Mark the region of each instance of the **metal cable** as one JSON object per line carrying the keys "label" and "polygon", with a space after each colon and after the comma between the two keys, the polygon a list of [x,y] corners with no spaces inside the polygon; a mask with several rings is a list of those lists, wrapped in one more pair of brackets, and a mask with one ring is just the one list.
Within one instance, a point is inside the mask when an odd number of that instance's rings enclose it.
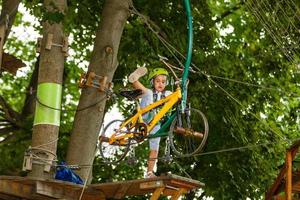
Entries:
{"label": "metal cable", "polygon": [[95,106],[99,103],[103,101],[105,99],[107,99],[107,97],[105,96],[98,101],[92,104],[82,108],[76,109],[67,109],[55,108],[48,105],[47,105],[39,100],[37,96],[35,96],[36,101],[43,106],[53,110],[61,111],[63,112],[76,111],[78,112],[86,110]]}
{"label": "metal cable", "polygon": [[[272,26],[267,23],[269,21],[266,16],[263,15],[261,11],[259,11],[259,7],[262,9],[260,10],[265,10],[266,7],[262,8],[262,3],[261,5],[258,1],[254,0],[256,2],[251,4],[250,1],[246,1],[246,6],[250,9],[248,10],[252,10],[252,12],[256,17],[262,24],[264,27],[269,33],[274,40],[277,45],[283,52],[291,63],[296,64],[296,60],[295,56],[291,55],[290,54],[290,53],[286,48],[281,38],[276,32],[272,30]],[[297,55],[293,50],[290,51]],[[256,6],[252,6],[252,4],[258,5]]]}

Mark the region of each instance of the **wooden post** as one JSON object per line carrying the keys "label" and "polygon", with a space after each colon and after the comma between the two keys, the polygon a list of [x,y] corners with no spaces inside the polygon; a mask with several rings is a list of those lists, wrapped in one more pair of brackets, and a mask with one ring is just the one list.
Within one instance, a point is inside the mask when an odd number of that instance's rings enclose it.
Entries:
{"label": "wooden post", "polygon": [[178,191],[173,194],[171,200],[175,200],[179,199],[179,197],[183,194],[187,192],[187,189],[185,188],[180,188]]}
{"label": "wooden post", "polygon": [[157,200],[160,196],[163,191],[164,191],[165,187],[159,187],[161,188],[157,188],[152,195],[150,199],[151,200]]}
{"label": "wooden post", "polygon": [[286,183],[285,188],[286,196],[286,200],[292,200],[292,155],[290,151],[287,151],[286,156]]}

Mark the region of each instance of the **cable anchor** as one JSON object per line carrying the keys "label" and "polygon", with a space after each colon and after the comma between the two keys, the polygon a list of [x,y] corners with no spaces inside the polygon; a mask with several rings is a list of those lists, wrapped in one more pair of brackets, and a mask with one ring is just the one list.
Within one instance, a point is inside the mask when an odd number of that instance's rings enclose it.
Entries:
{"label": "cable anchor", "polygon": [[80,78],[79,85],[80,88],[84,88],[91,87],[95,88],[100,92],[105,92],[108,97],[109,98],[114,96],[113,89],[112,91],[113,85],[113,83],[107,81],[107,76],[100,76],[93,72],[89,72],[87,73],[83,73]]}

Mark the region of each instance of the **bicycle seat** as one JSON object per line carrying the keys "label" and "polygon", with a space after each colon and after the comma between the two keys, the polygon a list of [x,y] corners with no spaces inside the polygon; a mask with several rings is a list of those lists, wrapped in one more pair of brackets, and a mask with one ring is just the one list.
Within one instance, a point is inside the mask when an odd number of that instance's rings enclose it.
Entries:
{"label": "bicycle seat", "polygon": [[125,97],[130,100],[134,100],[141,95],[143,94],[141,93],[143,93],[141,89],[135,89],[137,90],[122,91],[120,93],[121,96]]}

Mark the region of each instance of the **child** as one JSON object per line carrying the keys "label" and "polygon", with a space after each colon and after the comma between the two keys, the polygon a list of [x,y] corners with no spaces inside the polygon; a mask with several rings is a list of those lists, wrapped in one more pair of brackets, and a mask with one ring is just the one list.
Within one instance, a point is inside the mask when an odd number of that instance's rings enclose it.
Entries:
{"label": "child", "polygon": [[[165,97],[171,94],[171,91],[166,91],[165,88],[168,83],[167,77],[168,79],[168,73],[166,69],[160,68],[156,68],[151,71],[149,75],[149,80],[152,88],[150,89],[146,88],[142,83],[140,83],[138,79],[143,76],[147,73],[147,67],[140,67],[130,74],[128,79],[135,89],[141,89],[143,92],[141,103],[141,108],[145,107],[152,103]],[[147,173],[144,178],[151,178],[155,177],[153,170],[156,163],[157,158],[159,149],[160,137],[158,137],[149,139],[149,145],[150,151],[148,161]],[[142,117],[146,122],[150,122],[152,118],[156,111],[147,113]],[[160,128],[160,124],[156,124],[150,133],[151,134],[156,133]]]}

